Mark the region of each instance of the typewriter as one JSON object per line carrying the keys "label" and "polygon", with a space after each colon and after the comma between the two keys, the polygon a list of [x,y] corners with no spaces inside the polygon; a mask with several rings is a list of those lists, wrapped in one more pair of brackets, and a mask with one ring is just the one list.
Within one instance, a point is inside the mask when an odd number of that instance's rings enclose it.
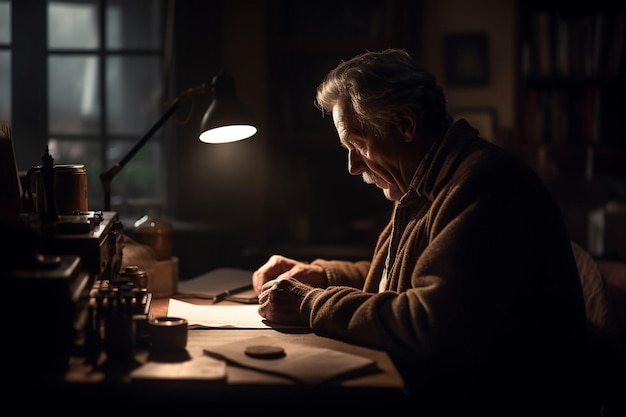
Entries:
{"label": "typewriter", "polygon": [[[152,296],[146,289],[136,286],[134,282],[120,274],[124,241],[122,227],[116,212],[89,212],[69,220],[59,219],[60,229],[72,232],[41,236],[24,225],[0,228],[0,238],[12,241],[11,250],[3,251],[1,275],[7,285],[11,322],[10,333],[15,340],[13,355],[33,366],[32,372],[60,373],[66,371],[70,356],[83,356],[89,360],[96,360],[100,353],[112,348],[110,355],[118,354],[121,348],[106,342],[116,339],[115,331],[123,331],[105,327],[115,318],[123,318],[131,331],[128,349],[147,341],[147,320],[149,316]],[[34,253],[29,249],[37,242],[38,251]],[[78,230],[75,222],[79,222],[86,230]],[[61,225],[68,220],[72,225]],[[42,357],[42,348],[45,353],[45,361]]]}

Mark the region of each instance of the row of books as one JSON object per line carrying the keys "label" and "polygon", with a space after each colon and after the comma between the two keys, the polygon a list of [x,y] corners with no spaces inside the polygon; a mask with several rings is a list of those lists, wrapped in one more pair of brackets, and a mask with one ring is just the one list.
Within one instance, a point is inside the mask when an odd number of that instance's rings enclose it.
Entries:
{"label": "row of books", "polygon": [[529,88],[524,99],[523,124],[523,140],[528,144],[581,145],[608,145],[619,144],[622,140],[616,137],[612,137],[614,123],[618,123],[624,116],[616,117],[613,91],[589,85],[585,85],[575,89],[561,89]]}
{"label": "row of books", "polygon": [[523,35],[521,71],[525,76],[560,76],[583,77],[603,76],[614,77],[626,73],[626,7],[611,11],[598,11],[585,15],[569,14],[560,9],[536,9],[529,12],[528,32]]}

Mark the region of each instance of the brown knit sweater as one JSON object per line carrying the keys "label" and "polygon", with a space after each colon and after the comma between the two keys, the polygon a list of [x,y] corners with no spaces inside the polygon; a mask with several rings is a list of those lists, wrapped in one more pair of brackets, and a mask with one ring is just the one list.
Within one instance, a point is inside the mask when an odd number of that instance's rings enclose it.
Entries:
{"label": "brown knit sweater", "polygon": [[[568,235],[559,210],[544,183],[524,164],[502,149],[479,138],[475,129],[462,119],[454,123],[437,147],[431,160],[423,162],[408,194],[396,205],[390,222],[380,235],[372,260],[355,263],[337,260],[314,260],[327,271],[328,288],[311,291],[301,306],[301,312],[316,333],[349,342],[385,350],[394,361],[411,391],[422,397],[428,396],[436,408],[441,401],[455,397],[478,404],[512,404],[569,406],[588,393],[585,383],[585,312],[580,282]],[[395,255],[388,269],[387,291],[378,292],[392,236]]]}

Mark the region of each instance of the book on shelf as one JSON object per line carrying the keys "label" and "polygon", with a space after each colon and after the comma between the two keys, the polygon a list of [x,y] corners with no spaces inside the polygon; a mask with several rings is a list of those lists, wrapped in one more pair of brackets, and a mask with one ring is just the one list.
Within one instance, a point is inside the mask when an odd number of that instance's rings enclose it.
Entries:
{"label": "book on shelf", "polygon": [[591,85],[583,85],[575,89],[565,90],[556,88],[550,89],[544,89],[530,88],[525,94],[524,125],[524,135],[523,140],[528,144],[582,145],[594,145],[602,142],[602,122],[603,112],[607,105],[602,91]]}
{"label": "book on shelf", "polygon": [[558,8],[531,10],[529,16],[529,31],[523,45],[522,66],[521,70],[524,75],[536,77],[559,76],[589,77],[604,76],[616,76],[623,73],[625,64],[626,8],[622,7],[613,11],[594,11],[583,15],[569,14]]}

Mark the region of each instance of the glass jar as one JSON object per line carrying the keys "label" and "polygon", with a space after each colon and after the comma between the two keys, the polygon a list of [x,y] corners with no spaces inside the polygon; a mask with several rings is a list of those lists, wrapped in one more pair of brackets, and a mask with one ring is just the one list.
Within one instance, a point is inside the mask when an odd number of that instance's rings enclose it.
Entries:
{"label": "glass jar", "polygon": [[172,255],[173,239],[173,228],[171,223],[157,215],[150,209],[147,214],[134,223],[135,228],[134,233],[137,241],[150,247],[154,250],[155,256],[157,261],[171,259]]}

